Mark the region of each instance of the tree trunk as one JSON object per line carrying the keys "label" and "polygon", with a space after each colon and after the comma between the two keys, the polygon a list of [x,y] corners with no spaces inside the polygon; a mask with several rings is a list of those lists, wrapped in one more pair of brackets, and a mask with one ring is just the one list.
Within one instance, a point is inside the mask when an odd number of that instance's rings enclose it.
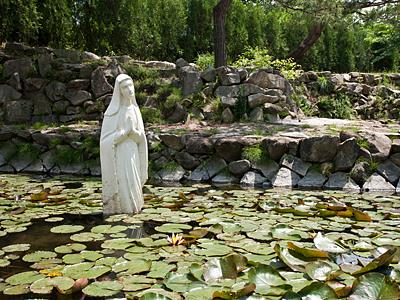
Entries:
{"label": "tree trunk", "polygon": [[214,31],[214,56],[215,60],[214,65],[216,68],[222,66],[226,66],[227,62],[226,37],[225,22],[228,10],[232,0],[220,0],[218,4],[214,7],[213,11]]}
{"label": "tree trunk", "polygon": [[297,62],[299,62],[305,55],[308,51],[317,41],[320,37],[325,27],[325,23],[320,22],[316,24],[309,30],[309,31],[307,36],[305,37],[298,47],[298,48],[291,52],[288,57],[293,59]]}

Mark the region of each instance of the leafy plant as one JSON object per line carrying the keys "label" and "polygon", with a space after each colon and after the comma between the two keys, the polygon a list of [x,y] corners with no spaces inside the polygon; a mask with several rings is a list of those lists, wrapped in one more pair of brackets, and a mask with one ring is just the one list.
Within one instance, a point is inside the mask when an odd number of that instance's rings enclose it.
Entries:
{"label": "leafy plant", "polygon": [[195,62],[198,67],[202,70],[206,70],[207,68],[215,66],[214,65],[214,54],[210,53],[207,53],[203,54],[199,54],[197,57]]}
{"label": "leafy plant", "polygon": [[136,66],[129,64],[124,64],[123,66],[127,72],[130,77],[135,81],[142,81],[148,79],[156,79],[159,75],[158,71],[156,69],[148,68],[140,66]]}
{"label": "leafy plant", "polygon": [[266,151],[263,149],[262,149],[261,145],[256,145],[252,146],[248,146],[242,149],[242,158],[245,159],[249,160],[251,163],[255,163],[260,162],[267,159],[268,157]]}
{"label": "leafy plant", "polygon": [[323,96],[319,98],[317,105],[321,112],[321,115],[327,117],[331,118],[350,119],[355,113],[351,102],[350,97],[345,94],[339,93],[333,97],[327,96]]}
{"label": "leafy plant", "polygon": [[327,77],[323,76],[318,76],[317,78],[318,90],[320,94],[324,95],[328,95],[332,93],[334,89],[334,87]]}
{"label": "leafy plant", "polygon": [[367,151],[370,147],[370,144],[367,139],[360,138],[356,140],[357,145],[361,148],[367,149]]}
{"label": "leafy plant", "polygon": [[164,118],[163,120],[161,112],[159,109],[146,107],[142,107],[140,108],[144,123],[149,124],[163,124],[164,122]]}

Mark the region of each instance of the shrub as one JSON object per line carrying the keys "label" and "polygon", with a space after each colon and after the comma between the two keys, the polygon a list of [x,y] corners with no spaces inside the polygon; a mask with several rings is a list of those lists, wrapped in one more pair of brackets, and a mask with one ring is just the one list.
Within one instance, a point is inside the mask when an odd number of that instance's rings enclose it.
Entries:
{"label": "shrub", "polygon": [[233,63],[233,66],[238,67],[245,67],[254,69],[257,68],[274,68],[280,71],[281,74],[288,79],[293,79],[297,77],[297,70],[301,67],[291,59],[275,59],[270,55],[268,54],[268,50],[257,47],[253,48],[247,48],[245,52]]}
{"label": "shrub", "polygon": [[124,64],[123,66],[124,68],[127,72],[130,77],[135,81],[140,81],[148,79],[156,79],[159,75],[157,70],[156,69],[141,67],[143,66],[136,66],[128,64]]}
{"label": "shrub", "polygon": [[245,159],[249,160],[250,162],[254,164],[255,163],[260,162],[267,159],[267,154],[266,156],[265,150],[262,149],[260,145],[256,145],[254,146],[250,146],[243,148],[242,153],[242,158]]}
{"label": "shrub", "polygon": [[356,141],[358,146],[361,148],[367,149],[367,151],[370,147],[370,144],[367,139],[357,139],[357,141]]}
{"label": "shrub", "polygon": [[317,78],[318,90],[320,94],[325,95],[331,94],[333,92],[334,88],[333,84],[329,81],[327,77],[322,76],[318,76]]}
{"label": "shrub", "polygon": [[140,109],[144,123],[149,124],[163,124],[164,122],[161,112],[157,108],[141,107]]}
{"label": "shrub", "polygon": [[203,54],[199,54],[197,57],[195,62],[198,67],[202,70],[206,70],[207,68],[215,66],[214,65],[214,54],[210,53],[207,53]]}
{"label": "shrub", "polygon": [[321,97],[317,105],[321,111],[321,115],[325,117],[333,118],[346,119],[350,119],[354,114],[354,110],[350,99],[348,95],[342,94],[336,94],[334,97],[326,96]]}

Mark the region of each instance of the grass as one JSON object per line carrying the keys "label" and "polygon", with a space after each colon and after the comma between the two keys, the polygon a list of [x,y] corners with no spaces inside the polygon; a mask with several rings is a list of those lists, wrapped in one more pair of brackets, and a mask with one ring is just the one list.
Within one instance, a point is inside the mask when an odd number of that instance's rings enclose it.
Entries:
{"label": "grass", "polygon": [[163,165],[162,169],[169,171],[173,171],[177,169],[179,166],[179,164],[174,161],[170,161]]}
{"label": "grass", "polygon": [[370,144],[367,139],[359,138],[361,139],[357,139],[357,141],[356,141],[358,146],[361,148],[367,149],[367,151],[370,147]]}
{"label": "grass", "polygon": [[53,161],[54,163],[65,164],[70,164],[79,163],[84,161],[83,153],[81,150],[77,149],[64,145],[63,146],[57,147],[53,157]]}
{"label": "grass", "polygon": [[243,148],[242,153],[242,158],[245,159],[249,160],[252,163],[257,163],[266,160],[268,157],[267,153],[261,147],[261,145],[253,145],[255,146],[250,146]]}
{"label": "grass", "polygon": [[149,124],[163,124],[164,122],[164,118],[163,120],[161,112],[159,109],[146,107],[141,107],[140,109],[144,123]]}
{"label": "grass", "polygon": [[123,65],[124,69],[125,69],[130,77],[135,81],[142,81],[147,79],[151,79],[154,81],[159,76],[159,72],[155,69],[142,67],[143,66],[135,66],[128,63],[124,64]]}
{"label": "grass", "polygon": [[372,173],[376,172],[377,171],[379,166],[379,162],[377,162],[373,160],[372,159],[369,163],[370,169]]}
{"label": "grass", "polygon": [[323,96],[319,98],[317,105],[319,109],[321,117],[325,117],[344,119],[351,119],[355,114],[353,107],[352,102],[349,96],[343,93],[337,93],[334,97],[328,96]]}

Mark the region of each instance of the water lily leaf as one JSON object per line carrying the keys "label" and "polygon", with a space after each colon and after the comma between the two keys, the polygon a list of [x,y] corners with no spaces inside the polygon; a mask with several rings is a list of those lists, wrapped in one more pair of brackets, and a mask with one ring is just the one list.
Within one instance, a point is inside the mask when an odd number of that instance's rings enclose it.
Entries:
{"label": "water lily leaf", "polygon": [[112,267],[116,261],[118,259],[115,257],[105,257],[98,259],[95,263],[95,265],[103,265]]}
{"label": "water lily leaf", "polygon": [[354,275],[358,275],[366,273],[376,269],[382,266],[389,264],[395,256],[397,249],[393,248],[388,250],[384,253],[378,257],[373,260],[372,261],[362,268],[351,274]]}
{"label": "water lily leaf", "polygon": [[85,278],[90,279],[94,279],[103,275],[110,271],[111,271],[111,267],[100,265],[102,266],[94,266],[94,263],[90,262],[82,262],[84,263],[80,263],[72,265],[66,266],[62,271],[63,275],[67,277],[69,277],[73,279]]}
{"label": "water lily leaf", "polygon": [[372,220],[371,216],[370,216],[366,213],[361,211],[354,208],[351,210],[353,210],[354,218],[358,221],[362,221],[371,222]]}
{"label": "water lily leaf", "polygon": [[225,245],[213,243],[208,243],[210,244],[202,244],[198,245],[201,246],[205,248],[206,249],[196,249],[195,253],[198,255],[207,256],[207,257],[216,256],[223,256],[228,254],[232,252],[232,248],[229,247]]}
{"label": "water lily leaf", "polygon": [[62,217],[49,217],[51,218],[46,218],[45,221],[48,222],[59,222],[64,220],[64,218]]}
{"label": "water lily leaf", "polygon": [[80,254],[83,259],[90,261],[95,261],[103,257],[104,255],[96,251],[82,251]]}
{"label": "water lily leaf", "polygon": [[72,241],[81,242],[87,242],[96,241],[100,241],[105,239],[104,235],[99,233],[83,232],[84,233],[79,233],[71,235],[70,238]]}
{"label": "water lily leaf", "polygon": [[3,290],[3,293],[6,295],[22,295],[26,294],[30,292],[28,284],[19,284],[21,285],[17,285],[10,287],[9,287]]}
{"label": "water lily leaf", "polygon": [[287,240],[299,241],[303,238],[308,238],[307,234],[299,230],[294,229],[284,224],[277,224],[276,226],[271,228],[272,237],[276,239]]}
{"label": "water lily leaf", "polygon": [[192,229],[192,226],[185,224],[179,224],[167,223],[160,226],[155,227],[155,230],[159,232],[168,233],[180,233],[184,231],[182,230],[188,230]]}
{"label": "water lily leaf", "polygon": [[236,278],[238,273],[237,270],[236,266],[233,260],[226,259],[226,258],[214,258],[210,260],[204,265],[204,273],[203,271],[204,280],[207,282],[215,281],[221,279],[226,278],[230,278],[234,279]]}
{"label": "water lily leaf", "polygon": [[[140,292],[135,295],[137,297],[141,297],[138,299],[145,299],[145,298],[142,297],[146,297],[146,294],[150,294],[150,296],[148,297],[157,297],[155,298],[150,298],[146,299],[147,300],[153,300],[151,299],[158,300],[157,296],[158,297],[168,297],[165,299],[177,300],[181,300],[182,298],[179,294],[172,292],[170,292],[160,288],[152,288],[141,292]],[[160,300],[165,300],[162,298],[160,298]]]}
{"label": "water lily leaf", "polygon": [[139,259],[134,259],[136,260],[124,261],[116,264],[112,266],[112,267],[113,272],[120,273],[118,272],[126,271],[127,274],[138,274],[144,272],[149,271],[152,263],[151,260]]}
{"label": "water lily leaf", "polygon": [[31,246],[30,244],[14,244],[12,245],[6,246],[1,249],[5,252],[23,252],[29,250]]}
{"label": "water lily leaf", "polygon": [[102,243],[101,247],[105,249],[122,250],[132,246],[132,243],[134,240],[130,238],[120,238],[116,239],[107,240],[103,243]]}
{"label": "water lily leaf", "polygon": [[200,286],[190,289],[185,295],[185,300],[206,300],[213,299],[213,294],[221,289],[220,287],[214,287]]}
{"label": "water lily leaf", "polygon": [[172,300],[174,299],[167,296],[158,293],[152,292],[150,292],[145,294],[141,297],[140,296],[140,300]]}
{"label": "water lily leaf", "polygon": [[72,243],[70,244],[62,245],[55,248],[55,252],[63,254],[73,253],[74,251],[79,252],[85,249],[86,249],[86,245],[78,243]]}
{"label": "water lily leaf", "polygon": [[347,252],[347,250],[343,248],[330,239],[325,237],[320,233],[322,232],[318,232],[318,233],[314,239],[314,243],[316,247],[320,250],[332,253],[342,253]]}
{"label": "water lily leaf", "polygon": [[291,253],[289,249],[281,247],[279,244],[276,244],[274,248],[279,257],[282,261],[284,263],[290,268],[294,271],[306,272],[305,271],[305,266],[307,263],[307,261],[301,259],[295,256]]}
{"label": "water lily leaf", "polygon": [[128,227],[123,225],[118,225],[114,226],[110,225],[100,225],[93,227],[91,230],[92,233],[111,234],[119,233],[124,231],[128,229]]}
{"label": "water lily leaf", "polygon": [[74,286],[75,282],[73,279],[66,277],[56,277],[54,278],[43,278],[38,280],[34,282],[30,285],[30,291],[37,294],[50,294],[55,286],[59,291],[64,292],[70,289]]}
{"label": "water lily leaf", "polygon": [[269,266],[263,265],[250,269],[248,273],[249,281],[257,286],[256,287],[255,291],[260,294],[264,295],[277,296],[282,295],[292,288],[288,285],[287,285],[285,280],[276,270]]}
{"label": "water lily leaf", "polygon": [[400,298],[400,293],[398,285],[394,282],[390,280],[390,278],[380,273],[371,272],[373,273],[368,273],[361,276],[356,280],[353,286],[353,293],[347,298],[350,300],[396,300]]}
{"label": "water lily leaf", "polygon": [[0,267],[5,267],[9,265],[10,265],[11,262],[9,260],[0,258]]}
{"label": "water lily leaf", "polygon": [[316,249],[309,248],[305,248],[301,246],[297,243],[288,242],[287,245],[288,249],[292,250],[304,256],[304,257],[308,257],[313,258],[313,257],[320,258],[329,258],[329,256],[327,252]]}
{"label": "water lily leaf", "polygon": [[322,261],[316,261],[308,263],[305,267],[305,270],[308,276],[313,279],[316,280],[322,281],[326,281],[331,273],[340,269],[338,266],[332,263],[324,261],[320,260]]}
{"label": "water lily leaf", "polygon": [[35,281],[45,277],[45,276],[37,272],[33,271],[28,271],[26,272],[18,273],[9,277],[5,280],[5,282],[11,285],[19,285],[30,284]]}
{"label": "water lily leaf", "polygon": [[82,254],[67,254],[62,257],[62,259],[65,264],[69,264],[71,265],[83,262],[84,260],[84,258],[80,255]]}
{"label": "water lily leaf", "polygon": [[84,230],[84,226],[80,225],[61,225],[52,228],[49,230],[53,233],[75,233]]}
{"label": "water lily leaf", "polygon": [[54,252],[50,251],[37,251],[32,253],[24,255],[22,258],[23,261],[30,262],[38,262],[44,259],[53,258],[54,258],[58,255]]}
{"label": "water lily leaf", "polygon": [[308,286],[302,289],[298,294],[299,294],[301,298],[299,299],[310,300],[329,300],[338,299],[334,291],[334,290],[324,283],[320,282],[313,282]]}
{"label": "water lily leaf", "polygon": [[258,230],[251,232],[246,233],[248,237],[254,239],[262,241],[271,241],[273,238],[270,229],[261,229],[263,230]]}
{"label": "water lily leaf", "polygon": [[95,281],[90,284],[82,290],[83,293],[89,296],[98,297],[109,297],[114,295],[118,293],[122,290],[123,286],[122,284],[116,281]]}
{"label": "water lily leaf", "polygon": [[183,293],[188,291],[192,282],[192,281],[189,277],[188,273],[183,274],[175,273],[169,273],[163,282],[167,288],[175,292]]}
{"label": "water lily leaf", "polygon": [[156,261],[152,263],[150,271],[147,275],[147,277],[152,278],[165,278],[165,277],[168,273],[176,268],[176,266],[175,265],[166,263],[161,261]]}

